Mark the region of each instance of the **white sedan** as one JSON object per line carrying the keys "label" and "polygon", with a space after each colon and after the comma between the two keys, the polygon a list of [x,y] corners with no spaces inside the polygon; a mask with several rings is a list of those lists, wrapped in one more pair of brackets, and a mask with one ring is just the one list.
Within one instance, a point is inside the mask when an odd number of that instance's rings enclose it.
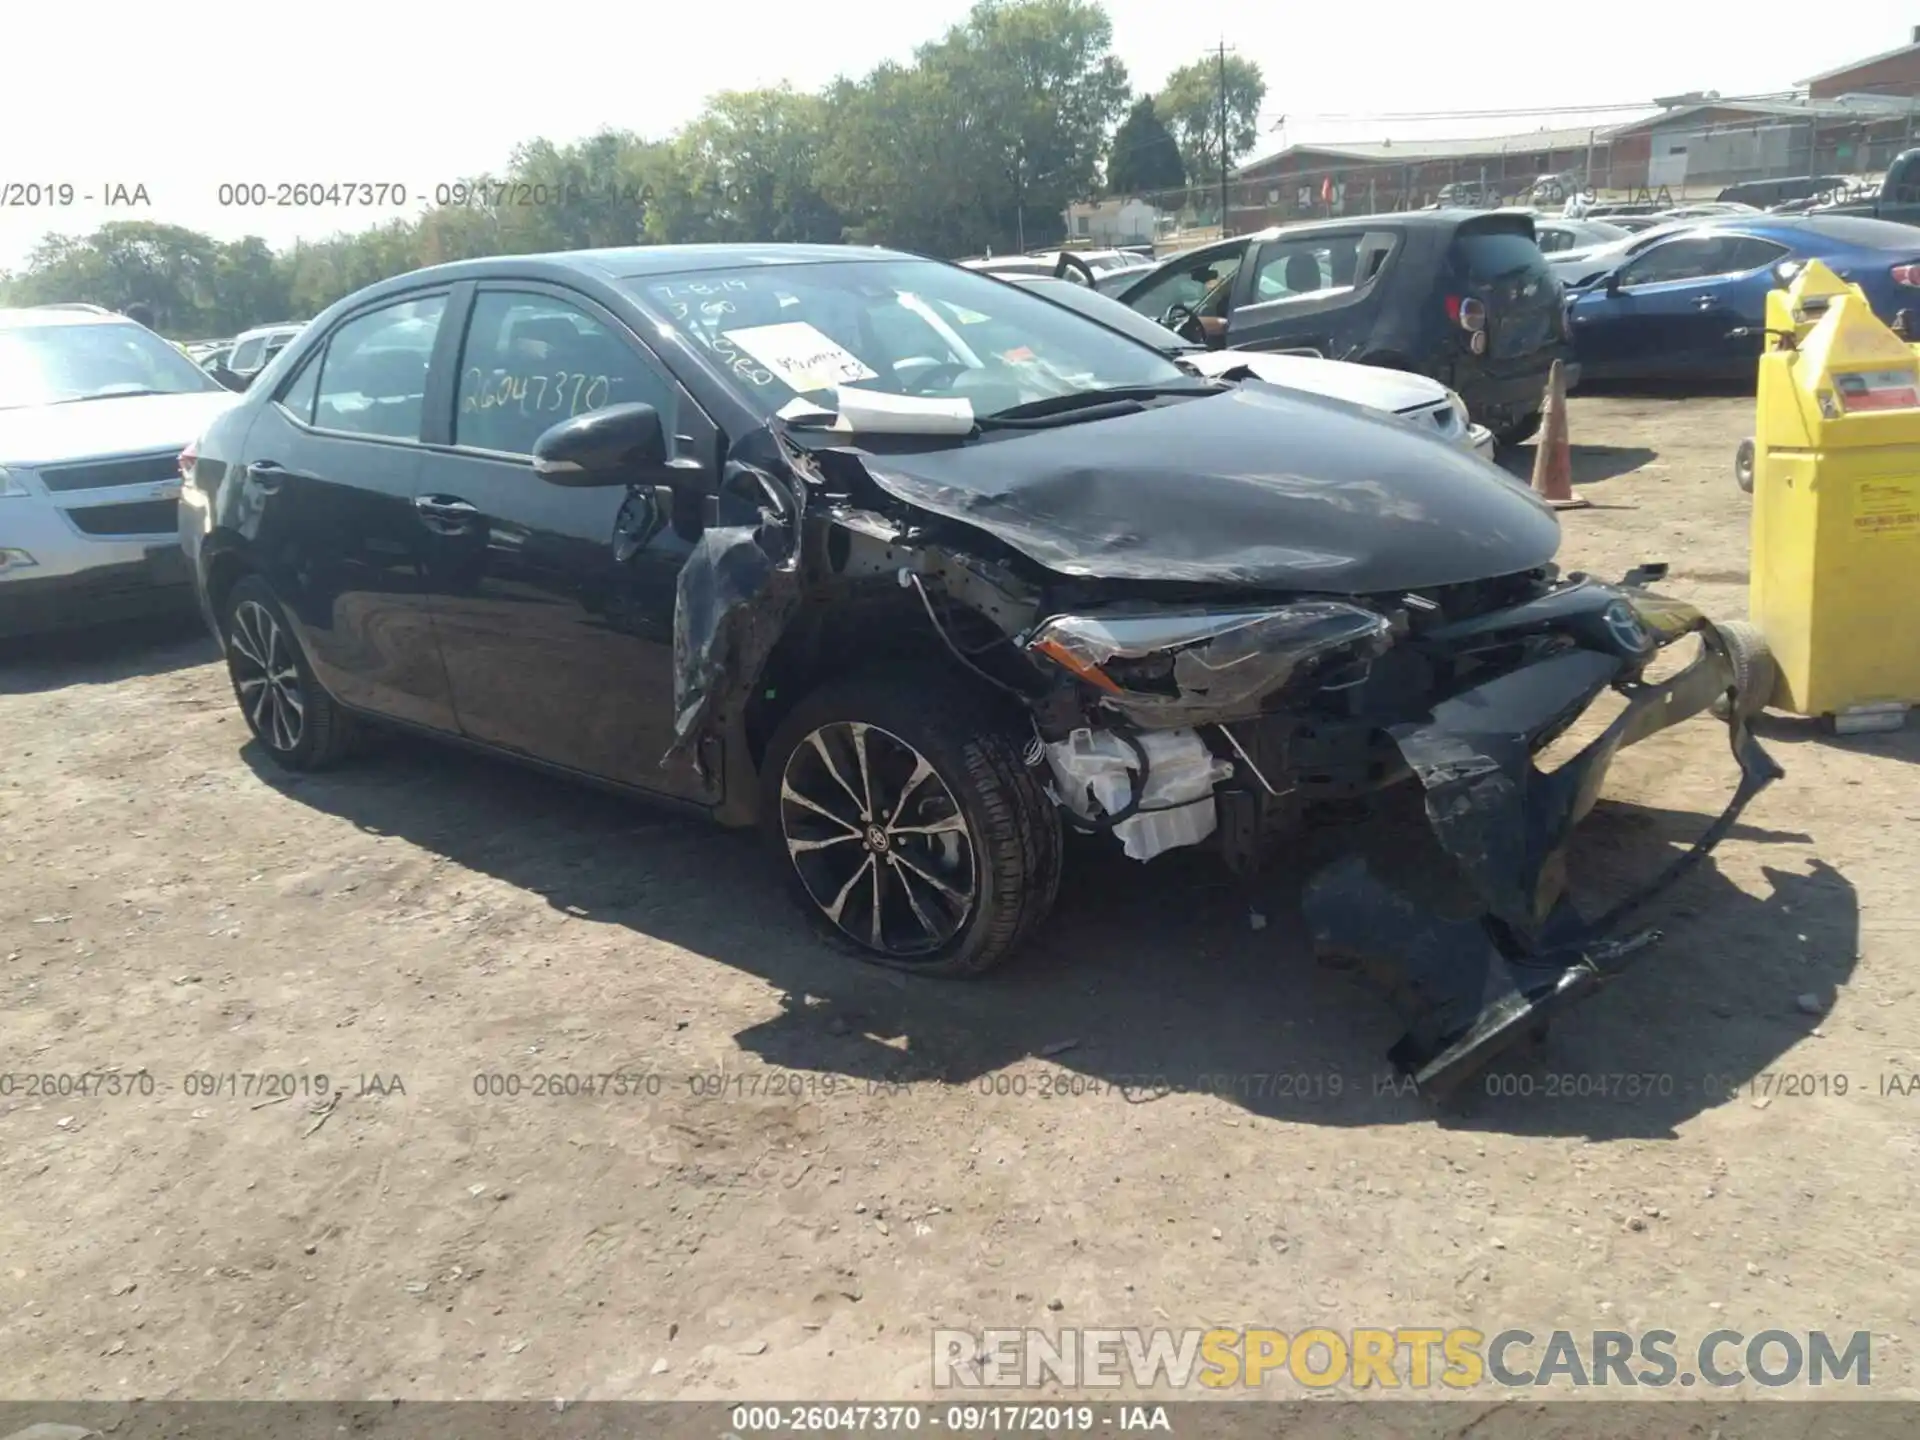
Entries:
{"label": "white sedan", "polygon": [[997,277],[1037,292],[1108,328],[1145,343],[1201,373],[1216,377],[1243,368],[1260,380],[1389,412],[1491,460],[1496,446],[1488,428],[1470,422],[1466,406],[1457,394],[1431,378],[1404,371],[1324,359],[1312,353],[1283,353],[1230,349],[1211,349],[1195,343],[1139,314],[1128,306],[1071,278],[1017,273]]}

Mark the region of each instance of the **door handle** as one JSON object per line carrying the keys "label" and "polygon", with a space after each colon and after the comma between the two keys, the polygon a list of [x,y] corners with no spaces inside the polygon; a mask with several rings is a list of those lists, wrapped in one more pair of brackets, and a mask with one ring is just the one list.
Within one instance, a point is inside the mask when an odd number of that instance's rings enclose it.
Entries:
{"label": "door handle", "polygon": [[439,495],[423,495],[414,497],[414,507],[424,523],[439,534],[460,534],[479,514],[477,507],[458,497]]}
{"label": "door handle", "polygon": [[246,466],[246,477],[264,494],[272,494],[278,491],[283,483],[292,473],[276,462],[269,460],[260,460]]}
{"label": "door handle", "polygon": [[1714,308],[1719,304],[1719,296],[1711,294],[1702,294],[1693,297],[1695,305],[1702,310]]}
{"label": "door handle", "polygon": [[428,495],[415,497],[414,506],[420,513],[440,518],[457,519],[470,518],[478,514],[477,508],[470,503],[456,497]]}

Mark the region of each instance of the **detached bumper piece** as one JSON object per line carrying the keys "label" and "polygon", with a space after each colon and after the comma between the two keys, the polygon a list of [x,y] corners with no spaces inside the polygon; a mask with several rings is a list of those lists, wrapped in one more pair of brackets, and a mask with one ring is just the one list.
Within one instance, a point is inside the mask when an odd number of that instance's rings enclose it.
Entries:
{"label": "detached bumper piece", "polygon": [[[1584,649],[1559,654],[1455,696],[1434,709],[1430,720],[1390,731],[1423,787],[1430,828],[1483,907],[1480,914],[1455,919],[1424,909],[1375,876],[1362,858],[1347,858],[1321,872],[1308,885],[1302,904],[1321,956],[1357,963],[1383,989],[1409,1028],[1388,1058],[1427,1093],[1441,1096],[1620,971],[1661,936],[1652,928],[1620,934],[1625,921],[1699,862],[1725,836],[1752,797],[1783,772],[1748,731],[1738,696],[1729,708],[1730,743],[1742,777],[1729,804],[1697,842],[1646,886],[1594,921],[1583,920],[1565,894],[1565,846],[1572,830],[1590,811],[1618,750],[1708,708],[1737,683],[1726,646],[1711,623],[1700,617],[1685,627],[1702,634],[1701,654],[1680,673],[1656,685],[1621,679],[1627,661]],[[1537,770],[1531,757],[1615,683],[1629,702],[1620,715],[1573,758],[1549,775]]]}

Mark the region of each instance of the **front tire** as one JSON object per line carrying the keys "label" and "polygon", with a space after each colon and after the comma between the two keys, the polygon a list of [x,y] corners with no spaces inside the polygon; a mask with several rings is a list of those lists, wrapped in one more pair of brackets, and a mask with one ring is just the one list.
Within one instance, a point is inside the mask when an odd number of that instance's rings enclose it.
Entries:
{"label": "front tire", "polygon": [[1060,881],[1062,840],[1058,814],[1036,777],[1022,762],[1023,735],[1017,721],[946,677],[866,677],[831,683],[802,701],[777,730],[762,762],[762,824],[797,900],[826,936],[874,963],[927,975],[972,977],[1008,960],[1051,911]]}
{"label": "front tire", "polygon": [[251,575],[242,578],[228,595],[222,619],[222,635],[230,677],[243,717],[254,737],[280,767],[297,772],[319,771],[345,754],[353,737],[352,720],[318,684],[276,597],[263,578]]}
{"label": "front tire", "polygon": [[1533,437],[1539,429],[1542,419],[1542,413],[1536,410],[1497,427],[1491,427],[1497,446],[1505,447],[1522,444]]}
{"label": "front tire", "polygon": [[[1734,674],[1735,692],[1740,698],[1740,714],[1743,719],[1750,720],[1762,713],[1768,706],[1778,682],[1778,667],[1763,632],[1749,621],[1718,622],[1715,627],[1722,639]],[[1731,718],[1734,708],[1724,693],[1713,702],[1710,712],[1724,721]]]}

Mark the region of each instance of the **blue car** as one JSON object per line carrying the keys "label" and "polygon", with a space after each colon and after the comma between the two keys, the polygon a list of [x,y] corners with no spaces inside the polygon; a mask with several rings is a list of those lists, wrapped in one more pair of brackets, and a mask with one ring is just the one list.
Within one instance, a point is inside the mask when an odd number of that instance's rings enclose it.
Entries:
{"label": "blue car", "polygon": [[1920,227],[1860,217],[1789,217],[1755,214],[1674,232],[1621,258],[1569,294],[1569,318],[1583,379],[1753,379],[1762,343],[1766,294],[1783,283],[1782,268],[1816,257],[1863,289],[1878,316],[1889,322],[1902,307],[1920,307]]}

